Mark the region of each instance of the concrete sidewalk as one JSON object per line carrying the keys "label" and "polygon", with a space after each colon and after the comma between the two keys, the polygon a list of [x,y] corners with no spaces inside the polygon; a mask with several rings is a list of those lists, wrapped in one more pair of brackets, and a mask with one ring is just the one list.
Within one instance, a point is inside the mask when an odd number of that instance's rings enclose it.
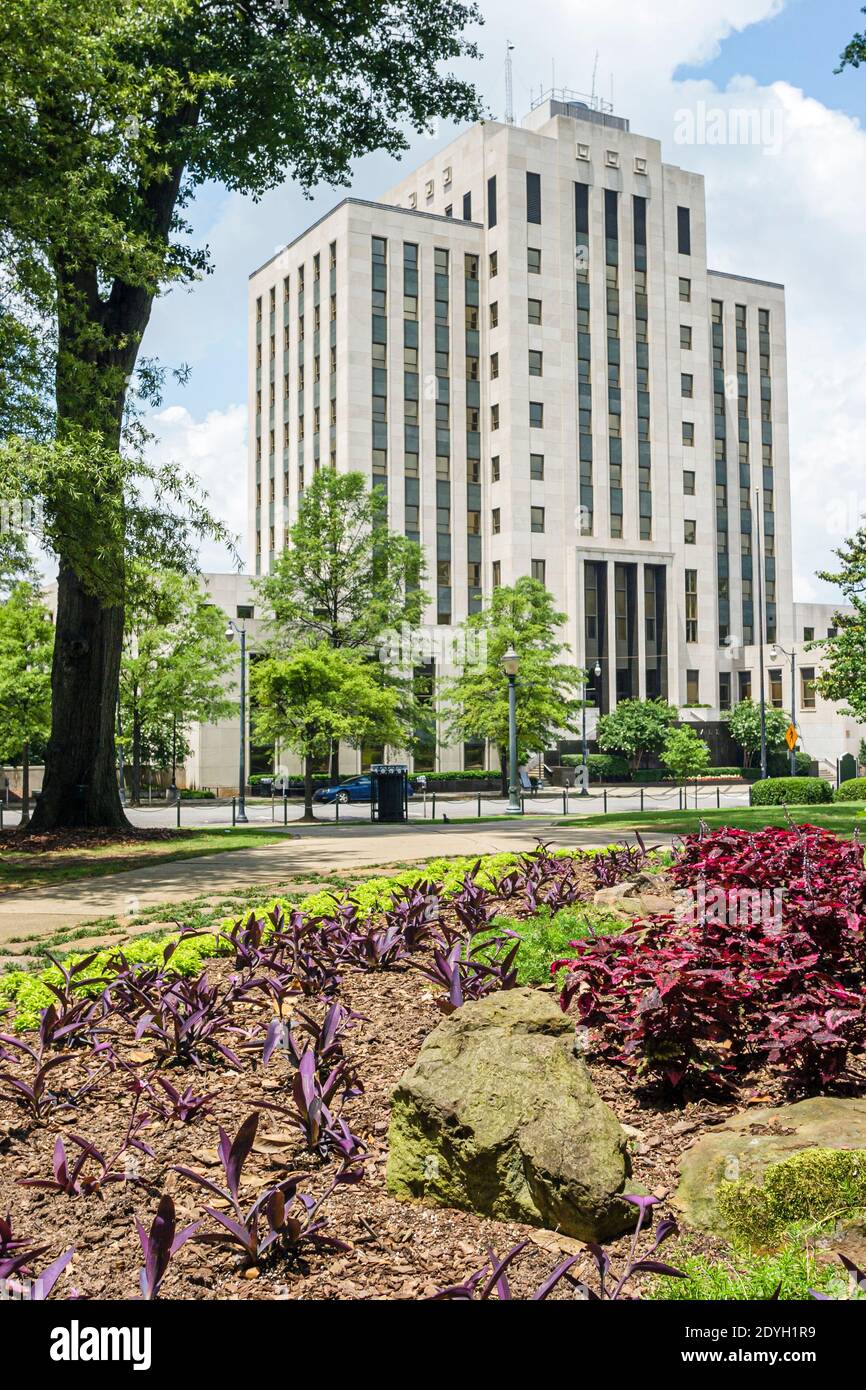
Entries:
{"label": "concrete sidewalk", "polygon": [[[314,873],[349,874],[353,869],[383,865],[408,865],[439,856],[469,855],[531,849],[539,839],[558,847],[599,847],[624,836],[622,831],[604,833],[602,829],[583,830],[533,818],[531,823],[521,821],[455,826],[422,825],[386,827],[362,825],[337,831],[326,826],[297,828],[292,837],[274,844],[159,865],[61,885],[7,894],[0,897],[0,945],[13,939],[49,934],[101,917],[130,918],[142,910],[202,895],[220,896],[258,884],[272,885]],[[653,844],[669,844],[671,835],[651,835]]]}

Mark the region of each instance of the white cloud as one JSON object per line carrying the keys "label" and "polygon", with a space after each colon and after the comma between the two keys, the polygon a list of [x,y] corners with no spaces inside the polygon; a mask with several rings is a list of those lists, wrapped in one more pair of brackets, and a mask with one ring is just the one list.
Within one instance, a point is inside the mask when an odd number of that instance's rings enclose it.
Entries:
{"label": "white cloud", "polygon": [[[706,175],[710,264],[718,269],[782,281],[787,287],[795,574],[798,597],[831,597],[813,573],[832,564],[832,550],[866,510],[863,451],[866,410],[866,357],[862,329],[866,269],[861,232],[866,222],[866,136],[857,122],[782,81],[763,87],[743,73],[721,93],[709,81],[674,81],[676,68],[710,61],[728,34],[774,19],[784,0],[660,0],[648,7],[626,0],[608,0],[603,7],[567,0],[538,0],[528,9],[522,0],[482,0],[488,22],[479,36],[486,60],[467,69],[495,114],[502,114],[505,39],[513,41],[515,103],[518,119],[540,88],[555,84],[588,90],[598,53],[598,89],[608,96],[612,72],[615,107],[636,129],[661,139],[665,159]],[[190,295],[170,295],[158,304],[147,346],[171,361],[188,360],[193,366],[192,406],[160,412],[161,453],[197,468],[233,527],[245,527],[246,467],[242,407],[225,407],[224,400],[244,397],[246,280],[248,273],[342,196],[342,190],[321,189],[311,203],[288,183],[256,203],[226,194],[207,233],[216,271]],[[684,145],[676,142],[677,112],[700,101],[727,109],[753,108],[766,123],[781,117],[783,138],[774,154],[764,144]],[[400,169],[386,156],[372,155],[357,164],[352,191],[372,198],[399,178]],[[404,159],[408,166],[430,155],[430,140],[418,136]],[[452,132],[444,126],[437,143],[446,144]]]}
{"label": "white cloud", "polygon": [[[160,440],[153,451],[154,458],[163,463],[175,463],[197,475],[207,493],[209,508],[228,528],[232,534],[241,538],[238,550],[246,562],[247,488],[246,406],[230,405],[224,410],[210,410],[202,421],[196,420],[185,407],[173,405],[156,412],[148,423]],[[229,549],[215,542],[206,542],[202,547],[200,561],[203,569],[221,571],[235,568]]]}

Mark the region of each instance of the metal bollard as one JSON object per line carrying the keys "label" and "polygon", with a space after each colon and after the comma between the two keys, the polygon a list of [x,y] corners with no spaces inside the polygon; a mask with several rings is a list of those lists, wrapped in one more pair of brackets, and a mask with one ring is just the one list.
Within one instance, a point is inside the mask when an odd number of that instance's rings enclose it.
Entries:
{"label": "metal bollard", "polygon": [[234,796],[232,799],[232,826],[235,827],[236,823],[236,799]]}
{"label": "metal bollard", "polygon": [[606,787],[603,791],[603,796],[604,814],[607,814],[608,810],[608,792]]}
{"label": "metal bollard", "polygon": [[335,823],[338,824],[339,823],[340,809],[340,803],[339,799],[335,797]]}
{"label": "metal bollard", "polygon": [[176,806],[176,822],[177,828],[180,828],[181,822],[181,802],[180,793],[178,795]]}
{"label": "metal bollard", "polygon": [[640,809],[642,813],[644,810],[644,790],[643,786],[640,790]]}
{"label": "metal bollard", "polygon": [[716,789],[716,793],[717,809],[720,809],[720,789],[718,786]]}
{"label": "metal bollard", "polygon": [[563,788],[562,798],[563,800],[563,815],[567,814],[567,792],[565,788]]}
{"label": "metal bollard", "polygon": [[435,822],[436,814],[436,793],[434,788],[432,795],[432,818]]}
{"label": "metal bollard", "polygon": [[285,788],[283,796],[283,822],[284,826],[287,825],[287,805],[288,801],[287,788]]}
{"label": "metal bollard", "polygon": [[481,816],[481,796],[478,792],[477,801],[477,813],[479,820]]}

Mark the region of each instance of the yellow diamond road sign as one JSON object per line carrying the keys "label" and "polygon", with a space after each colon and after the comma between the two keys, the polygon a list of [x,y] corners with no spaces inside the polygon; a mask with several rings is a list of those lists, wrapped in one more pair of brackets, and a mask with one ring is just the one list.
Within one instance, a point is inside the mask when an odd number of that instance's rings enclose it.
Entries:
{"label": "yellow diamond road sign", "polygon": [[785,734],[785,741],[790,751],[793,751],[798,740],[798,734],[794,724],[789,724]]}

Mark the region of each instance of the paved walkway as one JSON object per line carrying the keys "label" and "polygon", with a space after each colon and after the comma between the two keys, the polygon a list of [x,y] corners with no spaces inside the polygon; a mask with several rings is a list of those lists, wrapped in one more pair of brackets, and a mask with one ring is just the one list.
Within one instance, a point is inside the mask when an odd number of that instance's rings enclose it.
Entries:
{"label": "paved walkway", "polygon": [[[457,826],[379,827],[364,825],[336,831],[326,827],[299,828],[292,836],[273,844],[113,874],[105,877],[3,895],[0,899],[0,945],[14,939],[44,935],[104,916],[128,918],[145,909],[202,895],[218,896],[259,883],[269,885],[293,879],[298,882],[311,873],[347,873],[361,867],[412,863],[439,856],[480,854],[532,848],[539,838],[558,846],[598,847],[623,833],[568,827],[533,819],[531,824],[519,821]],[[669,844],[672,836],[651,834],[652,844]]]}

